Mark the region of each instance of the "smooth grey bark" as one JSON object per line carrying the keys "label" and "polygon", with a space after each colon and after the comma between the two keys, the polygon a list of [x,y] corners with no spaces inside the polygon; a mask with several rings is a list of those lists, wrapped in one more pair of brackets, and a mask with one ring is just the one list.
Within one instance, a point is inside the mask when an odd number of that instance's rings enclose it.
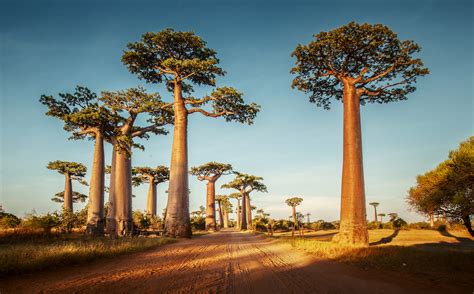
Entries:
{"label": "smooth grey bark", "polygon": [[64,198],[64,202],[63,206],[65,210],[73,211],[73,204],[72,193],[73,195],[72,186],[72,180],[70,175],[67,171],[65,174],[65,181]]}
{"label": "smooth grey bark", "polygon": [[92,171],[90,183],[89,201],[88,208],[87,233],[93,235],[102,235],[104,232],[104,183],[105,179],[104,170],[104,141],[101,132],[97,132],[95,136],[94,159],[93,157]]}
{"label": "smooth grey bark", "polygon": [[115,235],[116,233],[115,210],[115,176],[116,162],[116,158],[117,148],[115,143],[113,144],[112,157],[111,168],[109,188],[108,210],[107,212],[106,229],[107,233],[111,235]]}

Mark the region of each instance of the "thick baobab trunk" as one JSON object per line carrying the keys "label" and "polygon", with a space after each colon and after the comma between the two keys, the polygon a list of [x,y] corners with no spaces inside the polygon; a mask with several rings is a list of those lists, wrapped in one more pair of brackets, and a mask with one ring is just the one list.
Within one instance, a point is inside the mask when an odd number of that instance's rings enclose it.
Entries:
{"label": "thick baobab trunk", "polygon": [[343,106],[344,110],[343,152],[343,159],[341,203],[340,230],[336,240],[341,243],[368,246],[368,234],[365,216],[365,194],[363,168],[362,145],[360,117],[360,98],[354,85],[348,82],[344,82]]}
{"label": "thick baobab trunk", "polygon": [[63,206],[65,210],[73,211],[73,204],[72,193],[73,195],[72,186],[72,181],[71,177],[69,173],[65,173],[65,179],[64,198],[64,202]]}
{"label": "thick baobab trunk", "polygon": [[214,231],[216,230],[215,201],[215,182],[211,181],[210,180],[207,184],[206,206],[206,218],[205,220],[206,230]]}
{"label": "thick baobab trunk", "polygon": [[236,220],[237,224],[237,229],[240,230],[241,224],[241,203],[240,199],[237,199],[237,216]]}
{"label": "thick baobab trunk", "polygon": [[157,189],[157,183],[154,182],[154,177],[150,176],[149,179],[149,185],[147,201],[147,214],[153,217],[155,217],[157,212],[157,192],[156,187]]}
{"label": "thick baobab trunk", "polygon": [[187,112],[182,95],[181,84],[176,81],[174,91],[174,127],[172,151],[170,167],[170,175],[166,218],[165,225],[165,235],[171,237],[191,237],[192,233],[191,229],[189,213],[188,169],[187,148]]}
{"label": "thick baobab trunk", "polygon": [[225,211],[224,209],[224,220],[223,227],[225,228],[229,228],[229,214],[226,209]]}
{"label": "thick baobab trunk", "polygon": [[109,235],[116,235],[115,208],[115,180],[116,160],[117,148],[114,142],[112,153],[111,169],[110,176],[109,191],[108,206],[106,220],[106,230]]}
{"label": "thick baobab trunk", "polygon": [[253,229],[252,219],[251,210],[250,198],[248,194],[247,193],[246,200],[246,214],[247,228],[251,230]]}
{"label": "thick baobab trunk", "polygon": [[242,201],[240,215],[240,230],[247,230],[247,219],[246,214],[247,216],[246,210],[247,212],[247,206],[246,201],[247,203],[247,198],[246,193],[242,193]]}
{"label": "thick baobab trunk", "polygon": [[131,157],[124,151],[120,151],[118,150],[116,155],[115,178],[115,213],[116,229],[117,235],[127,235],[132,233],[132,216],[131,203],[132,189],[131,176],[132,178],[131,169]]}
{"label": "thick baobab trunk", "polygon": [[104,140],[101,132],[97,132],[95,136],[94,159],[93,157],[92,171],[90,183],[89,201],[88,208],[87,233],[93,235],[102,235],[104,232],[104,164]]}
{"label": "thick baobab trunk", "polygon": [[434,228],[435,226],[434,213],[430,213],[429,215],[430,225],[431,228]]}
{"label": "thick baobab trunk", "polygon": [[221,201],[218,202],[219,210],[219,228],[223,228],[223,218],[222,203]]}
{"label": "thick baobab trunk", "polygon": [[292,214],[294,222],[294,228],[297,229],[298,229],[299,225],[298,226],[298,221],[296,215],[296,210],[295,206],[292,206]]}

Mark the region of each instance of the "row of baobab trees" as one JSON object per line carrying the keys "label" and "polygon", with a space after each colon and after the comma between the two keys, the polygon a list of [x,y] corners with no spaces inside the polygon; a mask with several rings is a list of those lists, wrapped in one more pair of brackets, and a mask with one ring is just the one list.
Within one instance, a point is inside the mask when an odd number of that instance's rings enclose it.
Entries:
{"label": "row of baobab trees", "polygon": [[[66,130],[71,131],[74,139],[91,138],[96,142],[90,186],[88,227],[91,233],[102,233],[103,217],[104,164],[103,143],[108,142],[113,145],[111,176],[109,195],[114,221],[112,231],[120,235],[131,231],[131,165],[132,147],[143,147],[136,143],[135,138],[147,138],[152,134],[166,134],[165,125],[173,124],[173,138],[165,229],[167,236],[189,237],[191,233],[189,213],[187,138],[188,115],[198,113],[211,117],[223,117],[227,120],[251,124],[259,111],[259,107],[256,103],[245,104],[241,93],[230,87],[217,87],[211,94],[198,98],[191,95],[195,86],[206,85],[216,87],[216,77],[226,74],[218,65],[219,61],[214,50],[208,48],[206,42],[192,32],[176,32],[170,28],[157,33],[145,33],[140,41],[129,44],[121,59],[129,71],[150,84],[163,84],[173,97],[173,102],[164,102],[158,93],[147,94],[142,87],[113,92],[103,91],[100,98],[86,88],[78,87],[75,94],[60,94],[61,99],[57,100],[50,96],[43,96],[40,101],[49,107],[48,114],[64,121]],[[360,113],[360,106],[366,103],[388,103],[407,99],[407,95],[415,91],[416,79],[429,73],[420,59],[413,56],[421,50],[415,42],[407,40],[403,41],[389,28],[383,25],[351,22],[338,28],[314,35],[314,39],[306,45],[298,44],[291,55],[297,59],[291,73],[296,75],[291,86],[310,95],[310,102],[329,110],[332,98],[343,102],[343,159],[341,197],[340,231],[336,239],[341,243],[368,245],[368,234],[366,220]],[[146,115],[149,126],[137,126],[137,115]]]}

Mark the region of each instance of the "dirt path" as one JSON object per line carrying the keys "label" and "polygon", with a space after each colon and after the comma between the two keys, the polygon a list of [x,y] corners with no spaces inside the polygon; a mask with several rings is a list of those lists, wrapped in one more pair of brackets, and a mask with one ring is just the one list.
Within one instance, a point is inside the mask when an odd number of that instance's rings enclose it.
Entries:
{"label": "dirt path", "polygon": [[368,271],[329,261],[319,260],[315,257],[293,249],[290,245],[267,238],[247,233],[233,232],[221,232],[163,246],[151,251],[94,262],[90,264],[76,266],[53,272],[47,272],[8,278],[0,280],[0,293],[127,293],[311,293],[421,293],[452,292],[441,285],[391,277],[376,272]]}

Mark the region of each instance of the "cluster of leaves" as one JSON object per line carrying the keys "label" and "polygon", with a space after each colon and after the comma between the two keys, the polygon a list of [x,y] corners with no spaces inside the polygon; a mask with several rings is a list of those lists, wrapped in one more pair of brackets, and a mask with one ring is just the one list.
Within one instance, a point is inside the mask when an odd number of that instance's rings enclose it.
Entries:
{"label": "cluster of leaves", "polygon": [[206,210],[204,206],[200,206],[198,210],[194,211],[191,212],[191,215],[190,220],[192,229],[197,230],[205,230],[205,224]]}
{"label": "cluster of leaves", "polygon": [[[73,191],[72,195],[72,199],[73,203],[77,203],[80,202],[84,203],[88,196],[79,192],[75,191]],[[53,198],[50,199],[53,201],[59,203],[63,203],[64,201],[64,191],[63,191],[55,194]]]}
{"label": "cluster of leaves", "polygon": [[288,206],[292,207],[296,207],[296,206],[300,205],[303,200],[302,198],[298,197],[291,197],[293,198],[286,199],[285,202]]}
{"label": "cluster of leaves", "polygon": [[86,175],[87,169],[84,164],[74,162],[70,162],[57,160],[56,161],[52,161],[48,163],[47,168],[51,170],[56,170],[58,173],[71,176],[71,179],[79,181],[82,184],[87,185],[87,183],[84,179],[85,175]]}
{"label": "cluster of leaves", "polygon": [[169,180],[169,168],[162,166],[157,166],[156,168],[144,167],[136,167],[132,168],[132,174],[133,176],[132,181],[135,186],[139,185],[143,183],[148,183],[159,184],[165,182]]}
{"label": "cluster of leaves", "polygon": [[423,62],[418,58],[413,58],[414,54],[420,51],[420,47],[412,41],[400,41],[397,35],[387,27],[380,24],[359,24],[353,22],[328,32],[322,32],[314,36],[314,40],[307,45],[298,45],[292,54],[297,59],[295,67],[290,71],[298,76],[293,80],[292,87],[310,94],[310,101],[326,109],[330,109],[330,99],[342,100],[344,83],[351,82],[358,90],[361,103],[369,102],[385,103],[407,99],[406,95],[416,90],[414,84],[418,76],[423,76],[429,73],[428,69],[423,67]]}
{"label": "cluster of leaves", "polygon": [[3,229],[14,228],[21,224],[21,219],[16,216],[13,214],[5,212],[2,209],[0,212],[0,228]]}
{"label": "cluster of leaves", "polygon": [[474,177],[474,137],[470,137],[469,139],[461,143],[458,149],[450,152],[447,160],[441,163],[434,169],[424,174],[417,177],[417,185],[413,187],[409,190],[407,199],[410,206],[420,212],[428,215],[432,214],[436,215],[440,215],[447,218],[453,222],[463,222],[472,234],[470,218],[474,213],[474,197],[473,193]]}
{"label": "cluster of leaves", "polygon": [[146,213],[144,213],[138,210],[132,212],[132,215],[134,227],[139,228],[137,229],[144,230],[148,229],[157,230],[162,229],[163,225],[163,221],[160,217],[156,216],[152,216]]}
{"label": "cluster of leaves", "polygon": [[221,186],[222,188],[235,189],[242,193],[249,193],[253,191],[267,192],[267,186],[261,182],[263,179],[262,177],[241,173],[235,171],[236,177],[232,181],[228,183]]}
{"label": "cluster of leaves", "polygon": [[196,167],[191,167],[190,174],[197,176],[198,180],[202,181],[205,180],[209,181],[213,181],[217,180],[220,176],[225,175],[232,173],[232,165],[223,163],[214,162],[210,162]]}

